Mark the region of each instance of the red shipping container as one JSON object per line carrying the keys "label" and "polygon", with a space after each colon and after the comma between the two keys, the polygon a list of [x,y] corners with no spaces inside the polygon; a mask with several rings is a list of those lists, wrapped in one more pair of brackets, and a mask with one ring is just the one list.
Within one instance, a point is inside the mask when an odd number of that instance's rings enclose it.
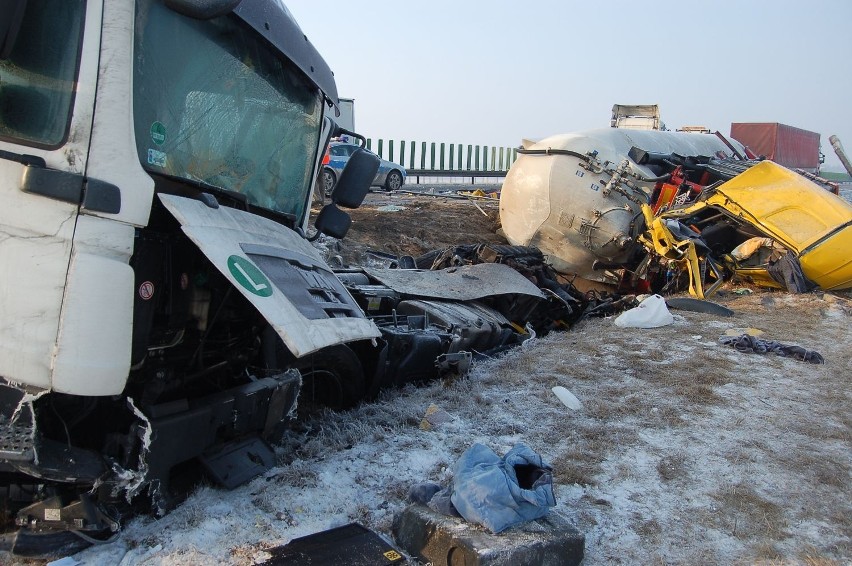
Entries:
{"label": "red shipping container", "polygon": [[820,163],[820,134],[794,127],[778,123],[731,123],[731,137],[748,147],[754,154],[763,156],[779,164],[789,168],[800,168],[814,173],[818,172]]}

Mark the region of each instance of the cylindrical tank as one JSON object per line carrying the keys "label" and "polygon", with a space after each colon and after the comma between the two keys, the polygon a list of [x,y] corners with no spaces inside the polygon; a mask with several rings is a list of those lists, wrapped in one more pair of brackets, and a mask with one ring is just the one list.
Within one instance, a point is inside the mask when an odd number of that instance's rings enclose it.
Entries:
{"label": "cylindrical tank", "polygon": [[615,282],[605,271],[592,269],[594,261],[615,264],[628,260],[634,244],[640,216],[640,203],[645,203],[655,183],[657,173],[627,157],[633,147],[647,152],[685,156],[732,157],[735,149],[742,154],[743,147],[735,141],[724,141],[714,134],[682,133],[611,128],[553,136],[526,146],[508,172],[501,191],[500,216],[503,231],[511,244],[538,247],[558,272],[577,275],[588,280],[609,283]]}

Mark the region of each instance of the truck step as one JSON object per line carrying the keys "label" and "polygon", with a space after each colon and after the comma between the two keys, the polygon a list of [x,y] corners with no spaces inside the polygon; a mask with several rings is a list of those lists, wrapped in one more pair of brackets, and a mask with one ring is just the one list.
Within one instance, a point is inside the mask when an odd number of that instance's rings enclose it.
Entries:
{"label": "truck step", "polygon": [[0,425],[0,459],[23,461],[32,461],[34,457],[33,427],[29,424],[2,422]]}
{"label": "truck step", "polygon": [[268,444],[257,437],[252,437],[223,445],[215,450],[204,453],[199,458],[207,473],[219,484],[228,489],[232,489],[252,479],[272,467],[275,463],[275,454]]}

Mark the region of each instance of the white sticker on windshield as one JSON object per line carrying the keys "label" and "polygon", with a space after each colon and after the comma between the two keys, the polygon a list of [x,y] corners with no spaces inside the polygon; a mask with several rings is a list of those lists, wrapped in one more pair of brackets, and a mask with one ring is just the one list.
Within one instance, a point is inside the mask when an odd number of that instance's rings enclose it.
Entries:
{"label": "white sticker on windshield", "polygon": [[152,149],[148,149],[148,164],[164,168],[166,167],[167,159],[166,153],[158,150]]}

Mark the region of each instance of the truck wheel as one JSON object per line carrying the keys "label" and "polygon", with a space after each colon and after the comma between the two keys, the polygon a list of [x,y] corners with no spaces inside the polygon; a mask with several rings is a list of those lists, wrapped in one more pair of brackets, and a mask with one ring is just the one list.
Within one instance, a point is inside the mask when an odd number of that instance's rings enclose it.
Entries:
{"label": "truck wheel", "polygon": [[402,185],[402,176],[400,172],[396,170],[392,170],[394,171],[389,172],[386,178],[385,186],[386,190],[390,191],[399,189]]}
{"label": "truck wheel", "polygon": [[345,344],[326,348],[302,360],[298,360],[295,366],[302,373],[302,384],[298,402],[299,410],[309,413],[321,407],[326,407],[336,411],[350,408],[363,399],[366,393],[366,382],[363,369],[357,355]]}

